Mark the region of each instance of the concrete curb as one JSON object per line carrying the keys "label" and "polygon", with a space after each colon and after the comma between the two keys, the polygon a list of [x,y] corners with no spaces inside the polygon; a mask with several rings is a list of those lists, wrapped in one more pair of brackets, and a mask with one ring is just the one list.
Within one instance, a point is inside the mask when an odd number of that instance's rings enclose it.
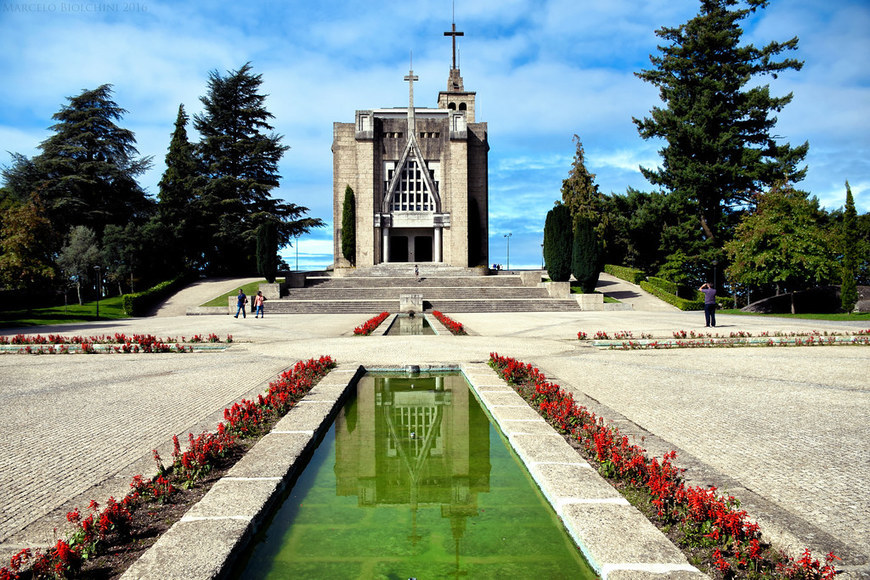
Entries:
{"label": "concrete curb", "polygon": [[661,578],[664,574],[669,578],[700,579],[709,577],[690,565],[680,550],[611,486],[533,409],[484,362],[462,365],[463,371],[479,398],[508,440],[586,558],[603,580]]}
{"label": "concrete curb", "polygon": [[219,578],[226,575],[235,560],[268,516],[273,505],[307,462],[307,458],[328,430],[349,386],[355,384],[362,372],[360,368],[340,365],[325,377],[295,406],[220,481],[121,576],[125,579],[179,580]]}
{"label": "concrete curb", "polygon": [[[221,479],[121,577],[125,580],[189,580],[225,577],[282,494],[300,470],[329,427],[346,394],[366,370],[361,365],[351,364],[335,368]],[[685,557],[667,538],[602,478],[514,390],[509,387],[483,362],[452,367],[462,371],[475,393],[500,428],[594,569],[606,580],[676,578],[691,580],[709,578],[688,563]],[[445,369],[421,364],[420,371]],[[399,369],[393,365],[380,370]]]}

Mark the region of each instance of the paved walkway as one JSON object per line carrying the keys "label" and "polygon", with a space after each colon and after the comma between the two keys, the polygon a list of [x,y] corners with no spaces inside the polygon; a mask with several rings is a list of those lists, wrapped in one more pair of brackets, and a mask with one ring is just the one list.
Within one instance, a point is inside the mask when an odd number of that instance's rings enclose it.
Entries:
{"label": "paved walkway", "polygon": [[[88,334],[147,332],[166,337],[201,333],[232,334],[237,342],[224,352],[177,355],[0,356],[0,401],[5,419],[0,426],[0,556],[22,547],[51,542],[68,509],[124,492],[132,475],[152,470],[151,450],[156,447],[168,458],[171,436],[215,427],[225,406],[264,389],[266,382],[297,360],[327,354],[343,362],[386,365],[486,360],[491,350],[532,363],[625,430],[647,437],[643,443],[653,454],[678,449],[678,461],[697,484],[715,484],[737,495],[769,536],[793,549],[812,547],[820,553],[835,550],[854,578],[870,576],[870,447],[865,426],[870,422],[869,347],[828,347],[642,351],[603,351],[576,340],[576,332],[631,330],[669,338],[674,330],[703,330],[703,314],[695,312],[637,310],[625,312],[471,314],[457,316],[473,336],[354,338],[351,330],[366,319],[365,315],[289,315],[243,320],[225,316],[164,316],[67,327],[41,328],[42,333]],[[862,329],[842,323],[719,315],[719,333],[804,330],[837,331]]]}

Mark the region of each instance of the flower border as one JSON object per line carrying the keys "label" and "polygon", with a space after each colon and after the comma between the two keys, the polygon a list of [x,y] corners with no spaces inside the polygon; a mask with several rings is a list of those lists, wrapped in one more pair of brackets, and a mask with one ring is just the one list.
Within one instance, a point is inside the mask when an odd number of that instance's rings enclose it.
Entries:
{"label": "flower border", "polygon": [[234,449],[241,448],[241,440],[259,437],[269,422],[285,414],[310,391],[317,382],[337,365],[330,356],[322,356],[316,360],[300,361],[269,384],[267,394],[259,396],[256,402],[243,400],[224,410],[225,422],[218,423],[215,433],[205,432],[196,437],[189,433],[187,449],[182,452],[178,437],[173,435],[173,461],[169,467],[165,467],[157,451],[152,452],[157,465],[157,475],[149,480],[140,475],[134,476],[129,486],[133,489],[119,503],[111,496],[102,510],[96,501],[91,501],[88,507],[89,514],[83,517],[78,508],[67,513],[67,520],[75,527],[66,539],[59,539],[53,547],[45,551],[25,548],[12,557],[8,566],[0,568],[0,580],[17,580],[30,574],[37,578],[56,578],[65,579],[77,577],[84,560],[106,551],[112,538],[124,538],[129,535],[134,511],[147,501],[168,502],[179,487],[190,488],[220,463]]}
{"label": "flower border", "polygon": [[784,554],[776,555],[763,544],[758,524],[749,520],[747,512],[739,509],[739,502],[733,496],[718,496],[716,488],[688,487],[682,477],[683,470],[674,465],[675,451],[668,452],[660,459],[647,457],[645,450],[633,444],[614,426],[574,402],[573,396],[547,380],[544,374],[530,364],[525,364],[513,358],[490,353],[489,365],[556,429],[568,438],[579,442],[587,457],[596,461],[601,474],[618,482],[627,490],[647,494],[660,524],[677,528],[688,545],[712,549],[709,566],[724,578],[746,577],[761,578],[792,578],[833,580],[837,571],[832,563],[838,558],[832,553],[827,554],[824,565],[814,558],[806,549],[797,561]]}

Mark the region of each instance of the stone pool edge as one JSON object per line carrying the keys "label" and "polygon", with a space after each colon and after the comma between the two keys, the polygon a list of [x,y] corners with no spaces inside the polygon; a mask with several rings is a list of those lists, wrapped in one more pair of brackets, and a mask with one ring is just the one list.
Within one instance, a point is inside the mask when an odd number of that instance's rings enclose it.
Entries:
{"label": "stone pool edge", "polygon": [[[195,580],[227,577],[240,554],[269,516],[272,508],[293,480],[300,463],[304,464],[329,427],[350,389],[365,372],[406,370],[406,366],[341,364],[330,372],[214,485],[202,498],[121,576],[122,580]],[[499,426],[580,549],[602,580],[700,579],[709,577],[690,565],[681,551],[611,486],[509,386],[484,362],[435,366],[419,365],[419,371],[459,370]]]}

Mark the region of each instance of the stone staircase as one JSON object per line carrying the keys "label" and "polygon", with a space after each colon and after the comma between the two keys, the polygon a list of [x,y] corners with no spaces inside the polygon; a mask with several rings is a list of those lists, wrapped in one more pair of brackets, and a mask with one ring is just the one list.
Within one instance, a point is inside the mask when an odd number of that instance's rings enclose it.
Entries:
{"label": "stone staircase", "polygon": [[376,267],[345,272],[338,276],[327,273],[308,276],[304,288],[292,288],[278,300],[269,300],[267,307],[270,313],[378,313],[383,311],[398,312],[400,294],[422,294],[424,310],[439,310],[448,313],[479,312],[526,312],[577,311],[581,309],[574,298],[559,299],[551,298],[546,288],[524,286],[521,276],[516,273],[501,272],[497,275],[484,275],[480,269],[453,268],[426,264],[419,265],[420,278],[415,278],[412,264],[383,264]]}

